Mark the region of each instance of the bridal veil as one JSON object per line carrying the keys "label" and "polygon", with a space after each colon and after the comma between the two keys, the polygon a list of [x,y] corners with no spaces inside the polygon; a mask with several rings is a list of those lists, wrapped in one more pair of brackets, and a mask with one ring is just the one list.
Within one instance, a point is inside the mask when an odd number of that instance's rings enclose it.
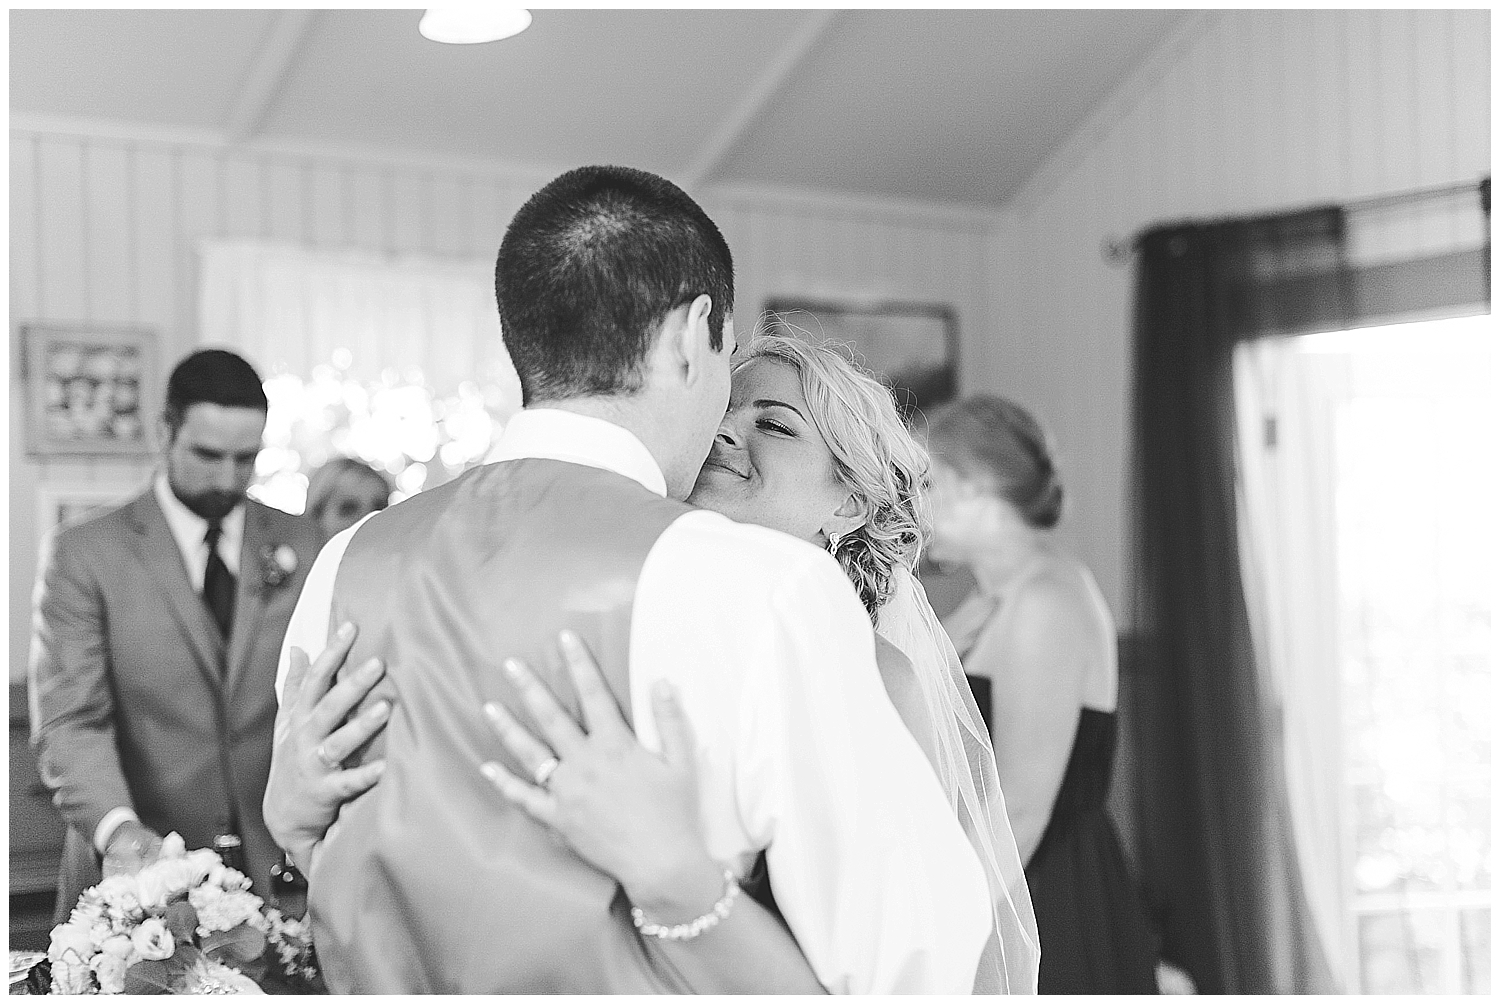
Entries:
{"label": "bridal veil", "polygon": [[957,652],[928,603],[924,590],[907,567],[897,566],[892,597],[879,609],[877,631],[911,660],[937,739],[937,768],[944,792],[983,864],[989,887],[995,926],[976,975],[975,993],[1036,994],[1040,949],[1036,923],[1020,857],[1006,813],[990,736],[969,688]]}

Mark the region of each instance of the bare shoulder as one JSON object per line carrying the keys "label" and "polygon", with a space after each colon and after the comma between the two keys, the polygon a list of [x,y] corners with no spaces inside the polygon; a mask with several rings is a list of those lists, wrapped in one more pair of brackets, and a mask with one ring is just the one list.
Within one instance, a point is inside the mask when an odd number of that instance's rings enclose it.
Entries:
{"label": "bare shoulder", "polygon": [[1086,567],[1074,559],[1065,558],[1053,562],[1026,580],[1009,600],[1010,609],[1002,619],[1011,644],[1024,649],[1051,648],[1061,651],[1092,652],[1114,644],[1115,629],[1111,615]]}
{"label": "bare shoulder", "polygon": [[1022,622],[1039,625],[1051,624],[1061,628],[1075,629],[1089,624],[1097,619],[1097,612],[1084,582],[1073,568],[1063,565],[1052,565],[1028,579],[1016,592],[1010,601],[1013,609],[1012,616]]}
{"label": "bare shoulder", "polygon": [[914,665],[901,649],[878,633],[874,634],[877,664],[888,691],[895,689],[904,691],[916,687],[915,672]]}
{"label": "bare shoulder", "polygon": [[874,633],[876,661],[885,690],[898,715],[929,761],[935,765],[937,756],[935,724],[932,720],[917,677],[914,665],[901,649],[876,632]]}
{"label": "bare shoulder", "polygon": [[1023,584],[1011,601],[1017,616],[1039,623],[1052,623],[1073,628],[1089,626],[1113,630],[1109,623],[1110,613],[1088,568],[1078,559],[1064,556],[1048,563]]}

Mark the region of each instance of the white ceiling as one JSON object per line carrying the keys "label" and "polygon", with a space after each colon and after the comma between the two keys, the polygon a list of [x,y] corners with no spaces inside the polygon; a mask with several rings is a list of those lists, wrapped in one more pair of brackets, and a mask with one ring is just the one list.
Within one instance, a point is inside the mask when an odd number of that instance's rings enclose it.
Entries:
{"label": "white ceiling", "polygon": [[477,158],[550,172],[593,161],[632,164],[685,182],[796,187],[1002,207],[1040,164],[1135,67],[1192,13],[1180,10],[841,10],[534,10],[532,27],[518,37],[477,46],[442,46],[417,35],[417,10],[13,10],[10,14],[11,112],[205,131],[232,142],[303,142]]}

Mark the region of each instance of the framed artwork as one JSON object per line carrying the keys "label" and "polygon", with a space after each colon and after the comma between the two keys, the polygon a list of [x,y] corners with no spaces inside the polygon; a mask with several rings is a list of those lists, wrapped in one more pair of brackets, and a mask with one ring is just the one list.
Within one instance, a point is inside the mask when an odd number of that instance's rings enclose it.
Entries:
{"label": "framed artwork", "polygon": [[134,482],[123,484],[116,483],[72,484],[43,484],[37,487],[37,535],[39,540],[59,525],[78,521],[124,503],[141,490],[141,483]]}
{"label": "framed artwork", "polygon": [[955,396],[958,347],[957,319],[954,310],[947,305],[906,302],[867,304],[816,301],[790,297],[768,299],[766,309],[772,315],[767,329],[773,333],[792,335],[818,341],[830,340],[852,346],[859,361],[892,389],[905,418],[915,409],[928,409]]}
{"label": "framed artwork", "polygon": [[154,333],[145,329],[35,323],[20,327],[25,350],[27,405],[26,428],[28,451],[36,455],[126,455],[150,453],[148,410],[155,399],[156,349]]}

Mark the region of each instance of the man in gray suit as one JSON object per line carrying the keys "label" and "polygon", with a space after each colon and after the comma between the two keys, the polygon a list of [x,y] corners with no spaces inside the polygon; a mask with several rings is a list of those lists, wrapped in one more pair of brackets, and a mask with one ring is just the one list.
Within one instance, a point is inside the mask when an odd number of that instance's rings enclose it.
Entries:
{"label": "man in gray suit", "polygon": [[276,704],[273,686],[281,638],[320,541],[312,523],[247,499],[269,407],[259,377],[247,361],[225,350],[201,350],[186,357],[170,375],[160,428],[162,462],[149,489],[118,509],[60,530],[47,542],[36,589],[29,675],[32,741],[38,753],[40,772],[67,824],[56,917],[65,919],[82,890],[113,871],[129,869],[153,855],[163,834],[176,830],[191,848],[240,843],[244,867],[261,895],[267,893],[271,866],[282,857],[262,820],[261,804],[269,768]]}

